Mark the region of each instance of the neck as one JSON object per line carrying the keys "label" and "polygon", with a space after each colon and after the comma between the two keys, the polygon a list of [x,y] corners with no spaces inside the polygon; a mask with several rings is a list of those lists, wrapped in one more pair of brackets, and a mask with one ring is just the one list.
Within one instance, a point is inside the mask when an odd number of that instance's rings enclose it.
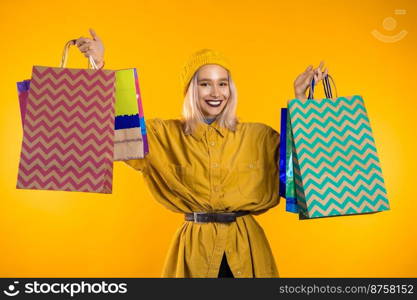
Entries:
{"label": "neck", "polygon": [[210,125],[211,124],[216,120],[216,117],[208,118],[210,117],[205,117],[204,122]]}

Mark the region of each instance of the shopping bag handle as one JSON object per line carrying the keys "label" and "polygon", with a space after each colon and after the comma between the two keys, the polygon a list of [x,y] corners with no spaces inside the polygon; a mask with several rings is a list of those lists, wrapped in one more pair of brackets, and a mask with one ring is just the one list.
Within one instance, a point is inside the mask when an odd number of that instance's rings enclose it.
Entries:
{"label": "shopping bag handle", "polygon": [[[65,68],[67,64],[68,55],[69,49],[72,45],[76,45],[76,40],[74,39],[75,40],[71,40],[66,43],[63,52],[60,67],[63,68]],[[99,69],[96,64],[94,60],[91,55],[88,56],[89,64],[89,69],[91,65],[91,67],[96,70]]]}
{"label": "shopping bag handle", "polygon": [[[337,91],[335,83],[333,79],[330,75],[326,75],[323,79],[323,85],[326,98],[330,99],[334,97],[333,96],[330,80],[332,84],[333,84],[336,96],[337,99]],[[308,99],[313,99],[314,97],[314,92],[315,82],[313,77],[309,89]]]}

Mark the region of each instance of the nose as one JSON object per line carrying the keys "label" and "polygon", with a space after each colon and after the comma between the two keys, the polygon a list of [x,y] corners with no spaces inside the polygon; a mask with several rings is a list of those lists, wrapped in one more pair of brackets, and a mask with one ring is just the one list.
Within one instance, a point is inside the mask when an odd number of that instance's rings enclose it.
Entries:
{"label": "nose", "polygon": [[217,97],[215,98],[219,97],[220,94],[219,89],[216,85],[213,85],[213,88],[211,90],[211,96],[213,97]]}

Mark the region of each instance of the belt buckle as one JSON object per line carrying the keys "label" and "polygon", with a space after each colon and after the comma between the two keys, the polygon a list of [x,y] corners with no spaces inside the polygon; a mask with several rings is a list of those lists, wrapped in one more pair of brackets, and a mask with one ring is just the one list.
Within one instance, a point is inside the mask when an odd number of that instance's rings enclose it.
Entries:
{"label": "belt buckle", "polygon": [[194,223],[200,223],[198,224],[205,223],[207,222],[199,221],[198,220],[198,215],[202,215],[206,213],[207,212],[193,212],[194,219]]}

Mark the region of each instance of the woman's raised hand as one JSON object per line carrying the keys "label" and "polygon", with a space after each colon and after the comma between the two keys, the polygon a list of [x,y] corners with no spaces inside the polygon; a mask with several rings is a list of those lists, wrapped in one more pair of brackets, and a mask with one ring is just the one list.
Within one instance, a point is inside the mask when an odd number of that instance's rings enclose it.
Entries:
{"label": "woman's raised hand", "polygon": [[314,78],[315,84],[316,86],[328,73],[328,69],[326,68],[323,72],[322,69],[324,65],[324,62],[321,62],[318,68],[313,69],[313,67],[311,64],[302,74],[298,75],[294,82],[294,87],[295,97],[303,100],[307,98],[306,93],[307,90],[310,85],[313,78]]}
{"label": "woman's raised hand", "polygon": [[79,49],[84,55],[86,57],[92,56],[92,57],[98,68],[101,68],[104,64],[104,46],[102,41],[93,29],[89,29],[92,38],[87,38],[81,37],[76,40],[76,45]]}

